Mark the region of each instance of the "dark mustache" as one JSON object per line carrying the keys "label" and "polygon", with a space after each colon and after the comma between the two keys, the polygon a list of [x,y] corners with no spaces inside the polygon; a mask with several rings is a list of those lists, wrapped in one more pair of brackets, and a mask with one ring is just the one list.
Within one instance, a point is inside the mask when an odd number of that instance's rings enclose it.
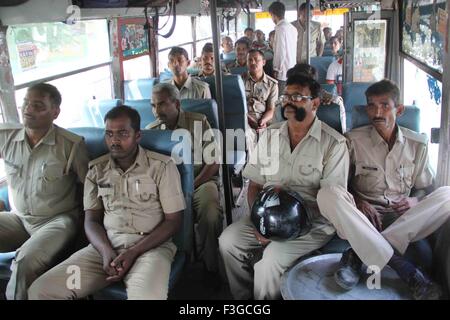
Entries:
{"label": "dark mustache", "polygon": [[377,120],[385,121],[385,119],[383,118],[376,117],[378,118],[373,118],[373,121],[379,121]]}

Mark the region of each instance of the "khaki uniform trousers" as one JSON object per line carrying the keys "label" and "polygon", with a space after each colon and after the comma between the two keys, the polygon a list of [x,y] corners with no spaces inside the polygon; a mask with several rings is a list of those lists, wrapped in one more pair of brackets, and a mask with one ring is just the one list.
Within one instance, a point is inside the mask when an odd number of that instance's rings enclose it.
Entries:
{"label": "khaki uniform trousers", "polygon": [[[91,244],[80,250],[63,262],[50,270],[36,280],[30,288],[28,294],[30,300],[73,299],[78,299],[83,298],[102,289],[111,284],[111,282],[106,281],[107,275],[103,269],[103,258]],[[129,300],[150,299],[167,299],[168,287],[171,264],[176,251],[175,245],[171,242],[167,242],[154,249],[148,251],[137,258],[134,264],[125,276],[123,280],[125,284],[128,297]],[[75,278],[77,267],[80,275],[78,286]],[[119,254],[126,249],[120,249],[115,251]]]}
{"label": "khaki uniform trousers", "polygon": [[195,213],[195,220],[198,225],[197,230],[199,238],[197,245],[199,255],[203,260],[208,271],[213,272],[218,272],[218,260],[219,256],[218,247],[218,240],[223,228],[223,214],[220,202],[219,190],[216,182],[212,180],[204,183],[195,189],[193,197],[193,206]]}
{"label": "khaki uniform trousers", "polygon": [[11,266],[12,273],[6,289],[6,297],[9,301],[14,299],[19,300],[27,299],[27,291],[33,281],[60,261],[66,247],[70,245],[76,234],[78,226],[77,220],[73,214],[60,214],[41,224],[32,226],[22,221],[19,216],[11,212],[0,212],[0,252],[7,252],[16,251],[14,259]]}
{"label": "khaki uniform trousers", "polygon": [[[249,217],[245,216],[225,229],[219,239],[219,248],[224,261],[226,273],[232,294],[234,299],[249,299],[253,297],[258,300],[267,299],[277,299],[281,298],[280,284],[283,273],[301,257],[324,246],[335,234],[334,228],[322,217],[315,218],[310,233],[293,240],[284,242],[272,241],[264,249],[253,234],[254,227]],[[262,258],[251,267],[253,261],[257,260],[254,255],[259,255],[262,250]]]}
{"label": "khaki uniform trousers", "polygon": [[442,187],[436,190],[423,199],[414,207],[407,211],[388,227],[380,233],[361,212],[357,209],[352,195],[343,188],[335,185],[320,189],[317,198],[320,211],[335,227],[340,237],[348,240],[356,253],[367,266],[376,266],[382,269],[388,263],[394,252],[393,247],[403,256],[409,244],[427,237],[445,223],[450,216],[450,187]]}

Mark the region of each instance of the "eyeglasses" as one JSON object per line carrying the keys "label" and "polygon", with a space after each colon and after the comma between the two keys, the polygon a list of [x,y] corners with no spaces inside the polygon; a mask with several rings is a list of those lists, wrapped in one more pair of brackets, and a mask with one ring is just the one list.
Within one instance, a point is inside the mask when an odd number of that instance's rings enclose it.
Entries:
{"label": "eyeglasses", "polygon": [[314,98],[311,96],[305,96],[297,94],[292,94],[294,95],[283,95],[279,96],[278,101],[280,104],[287,103],[290,101],[295,102],[305,102]]}
{"label": "eyeglasses", "polygon": [[111,131],[105,131],[105,134],[104,134],[106,138],[111,139],[115,136],[114,135],[120,139],[125,139],[130,137],[130,132],[125,130],[121,130],[121,131],[115,133]]}

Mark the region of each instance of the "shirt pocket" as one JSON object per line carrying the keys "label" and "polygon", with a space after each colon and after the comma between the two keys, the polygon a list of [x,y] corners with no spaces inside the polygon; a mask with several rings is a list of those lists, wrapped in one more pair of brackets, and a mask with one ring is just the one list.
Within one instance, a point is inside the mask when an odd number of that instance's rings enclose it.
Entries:
{"label": "shirt pocket", "polygon": [[319,160],[308,157],[302,157],[298,162],[297,170],[294,170],[294,175],[292,178],[295,180],[297,185],[303,186],[314,187],[318,188],[320,185],[320,181],[322,177],[323,168],[323,164]]}
{"label": "shirt pocket", "polygon": [[156,184],[154,180],[148,177],[141,176],[129,179],[129,191],[130,197],[134,204],[139,206],[139,208],[147,209],[157,207],[159,207],[159,200],[157,196],[157,188]]}
{"label": "shirt pocket", "polygon": [[374,165],[368,164],[356,164],[355,169],[355,176],[354,178],[356,189],[355,191],[359,191],[365,194],[373,194],[373,193],[384,189],[382,185],[382,178],[384,175],[381,171],[381,169]]}
{"label": "shirt pocket", "polygon": [[405,165],[400,165],[396,170],[396,176],[398,180],[398,184],[396,184],[400,186],[400,192],[405,193],[409,193],[413,186],[413,180],[414,166],[410,164],[403,164]]}
{"label": "shirt pocket", "polygon": [[40,187],[40,192],[46,194],[54,194],[65,190],[65,184],[64,165],[57,163],[49,163],[47,164],[43,164],[40,170],[41,174],[39,178],[40,182],[38,184]]}

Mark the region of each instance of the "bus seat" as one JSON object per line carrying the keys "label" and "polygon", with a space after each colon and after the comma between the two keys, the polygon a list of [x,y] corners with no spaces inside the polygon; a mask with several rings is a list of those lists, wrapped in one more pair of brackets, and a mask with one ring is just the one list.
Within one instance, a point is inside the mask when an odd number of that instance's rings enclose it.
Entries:
{"label": "bus seat", "polygon": [[[415,106],[405,106],[404,112],[401,116],[397,117],[397,123],[401,126],[416,132],[420,132],[420,109]],[[352,115],[352,128],[356,128],[371,124],[370,123],[365,109],[365,105],[358,105],[353,108]]]}
{"label": "bus seat", "polygon": [[108,100],[95,100],[93,104],[89,105],[90,110],[95,123],[95,127],[104,128],[104,117],[108,111],[114,107],[119,106],[122,104],[122,100],[118,99],[110,99]]}
{"label": "bus seat", "polygon": [[216,101],[212,99],[181,99],[181,107],[184,111],[200,113],[206,116],[208,121],[212,128],[217,129],[219,128],[218,113]]}
{"label": "bus seat", "polygon": [[191,67],[187,69],[188,74],[192,76],[197,76],[199,73],[201,69],[200,67]]}
{"label": "bus seat", "polygon": [[328,92],[332,94],[337,94],[337,88],[335,84],[321,84],[321,88]]}
{"label": "bus seat", "polygon": [[[177,247],[177,253],[172,264],[169,283],[169,289],[173,287],[180,276],[183,267],[189,256],[192,245],[192,234],[193,230],[192,221],[192,213],[191,209],[193,189],[193,169],[192,164],[180,163],[177,167],[180,173],[182,187],[186,203],[186,208],[183,214],[183,221],[182,226],[178,232],[174,235],[173,240]],[[179,141],[171,141],[172,130],[142,130],[141,146],[147,149],[167,155],[171,155],[172,149]],[[104,130],[100,128],[71,128],[70,131],[85,137],[88,150],[92,159],[108,152],[104,140]],[[123,283],[118,283],[110,286],[93,295],[95,299],[126,299],[126,292]]]}
{"label": "bus seat", "polygon": [[141,119],[141,129],[143,129],[149,124],[153,122],[156,118],[153,113],[152,111],[151,104],[151,100],[149,99],[141,99],[139,100],[125,100],[124,104],[133,108],[137,110],[140,115]]}
{"label": "bus seat", "polygon": [[[170,82],[172,80],[173,76],[172,72],[170,70],[166,69],[163,70],[165,71],[160,72],[159,77],[159,82],[163,83],[164,82]],[[151,96],[150,97],[151,99]]]}
{"label": "bus seat", "polygon": [[245,67],[235,67],[229,68],[229,72],[233,75],[241,75],[249,70],[248,69],[245,65]]}
{"label": "bus seat", "polygon": [[236,58],[236,54],[233,50],[232,52],[226,53],[222,53],[220,54],[220,58],[222,61],[227,60],[231,61],[230,62],[235,60]]}
{"label": "bus seat", "polygon": [[343,84],[342,95],[346,112],[347,131],[351,130],[352,126],[352,110],[354,106],[359,105],[365,105],[366,101],[365,92],[369,86],[373,84],[372,82],[351,82]]}
{"label": "bus seat", "polygon": [[158,82],[158,78],[146,78],[146,79],[124,80],[124,100],[134,100],[147,99],[151,99],[153,86]]}
{"label": "bus seat", "polygon": [[317,73],[317,81],[321,84],[326,83],[326,76],[329,65],[333,62],[334,58],[333,56],[323,56],[321,57],[311,57],[310,61],[310,65],[314,67],[316,69]]}
{"label": "bus seat", "polygon": [[328,105],[320,105],[318,109],[316,114],[319,119],[337,131],[342,134],[342,126],[340,116],[340,108],[338,104],[332,103]]}
{"label": "bus seat", "polygon": [[[333,103],[329,105],[320,105],[318,109],[316,114],[319,119],[337,131],[342,134],[342,127],[340,117],[340,108],[338,104]],[[275,115],[276,121],[280,122],[284,120],[281,115],[281,108],[276,106]]]}

